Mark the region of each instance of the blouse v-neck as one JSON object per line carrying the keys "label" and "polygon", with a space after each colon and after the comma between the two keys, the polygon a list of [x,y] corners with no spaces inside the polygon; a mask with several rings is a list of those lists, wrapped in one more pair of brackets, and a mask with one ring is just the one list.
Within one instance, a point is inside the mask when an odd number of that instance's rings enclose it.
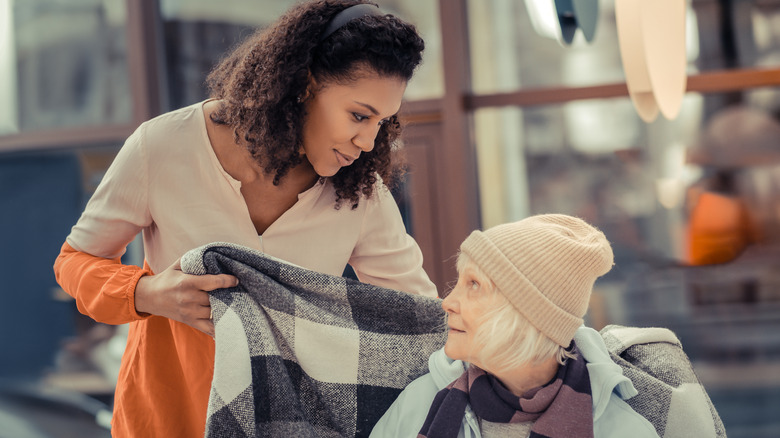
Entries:
{"label": "blouse v-neck", "polygon": [[[201,137],[203,144],[208,150],[208,155],[217,170],[232,188],[235,193],[240,197],[244,216],[243,220],[248,221],[252,228],[256,229],[251,217],[246,199],[241,191],[243,183],[235,178],[226,171],[219,158],[209,137],[206,116],[205,104],[215,99],[208,99],[200,102],[200,125]],[[260,238],[269,235],[269,231],[279,226],[278,224],[285,220],[285,216],[296,213],[292,210],[303,208],[305,204],[310,204],[309,200],[313,201],[317,199],[321,193],[325,184],[319,181],[317,181],[310,187],[297,195],[297,200],[291,207],[284,211],[281,215],[268,225],[263,233],[256,233]]]}

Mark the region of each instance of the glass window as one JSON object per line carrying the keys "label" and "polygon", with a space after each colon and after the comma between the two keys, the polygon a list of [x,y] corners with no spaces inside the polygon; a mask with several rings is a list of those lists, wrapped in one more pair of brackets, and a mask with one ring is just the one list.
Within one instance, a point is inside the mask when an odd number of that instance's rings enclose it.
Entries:
{"label": "glass window", "polygon": [[[660,118],[648,125],[640,120],[627,97],[523,108],[483,109],[475,113],[476,139],[483,227],[487,227],[541,213],[561,213],[579,216],[600,228],[611,242],[616,261],[612,270],[595,284],[588,323],[599,328],[607,324],[668,327],[677,334],[700,375],[731,436],[772,436],[780,430],[764,400],[780,387],[780,294],[777,271],[780,250],[780,151],[777,147],[780,129],[776,90],[768,88],[724,94],[686,94],[680,116],[672,121]],[[740,404],[730,402],[736,397],[744,401]],[[751,420],[743,420],[749,411]]]}
{"label": "glass window", "polygon": [[385,10],[413,23],[425,42],[425,50],[423,54],[423,61],[408,85],[405,95],[405,99],[412,100],[440,98],[444,93],[441,29],[439,18],[439,0],[390,0],[381,2],[380,6]]}
{"label": "glass window", "polygon": [[[512,91],[523,88],[571,86],[585,86],[625,81],[617,36],[614,0],[603,0],[599,2],[600,14],[594,40],[588,44],[578,30],[571,46],[563,47],[555,40],[541,36],[534,30],[525,2],[501,0],[469,0],[469,19],[472,61],[472,83],[474,92],[485,93]],[[687,39],[689,72],[757,67],[776,67],[780,65],[780,2],[756,0],[733,1],[697,0],[689,3],[687,19]]]}
{"label": "glass window", "polygon": [[132,105],[127,68],[127,50],[125,37],[126,19],[125,2],[120,0],[82,0],[66,2],[55,0],[0,0],[0,91],[3,97],[0,101],[0,135],[64,127],[89,126],[126,123],[131,121]]}
{"label": "glass window", "polygon": [[205,79],[211,69],[229,50],[253,32],[255,28],[261,28],[268,25],[296,2],[292,0],[261,1],[235,0],[220,2],[197,0],[160,0],[160,6],[164,29],[165,61],[169,109],[180,108],[205,99],[208,94]]}
{"label": "glass window", "polygon": [[[632,248],[627,254],[645,251],[664,257],[680,258],[683,251],[671,236],[669,221],[682,210],[679,200],[666,202],[670,209],[664,208],[659,197],[672,189],[661,191],[655,187],[667,178],[677,178],[682,186],[695,176],[696,171],[685,166],[685,146],[693,140],[687,123],[699,124],[701,115],[688,107],[696,106],[701,96],[689,95],[685,103],[686,111],[676,121],[658,120],[650,125],[644,124],[635,113],[628,98],[572,102],[565,105],[479,110],[475,115],[483,226],[487,227],[539,213],[556,212],[577,215],[603,228],[616,246],[626,244]],[[621,230],[629,223],[632,233],[610,236],[610,223],[620,223]],[[639,229],[643,238],[637,241]]]}
{"label": "glass window", "polygon": [[685,220],[690,212],[690,187],[699,187],[702,181],[708,181],[705,188],[724,192],[712,178],[722,178],[721,169],[734,169],[732,191],[742,190],[752,214],[763,219],[764,236],[773,228],[773,209],[758,191],[768,191],[776,184],[772,176],[780,160],[776,140],[780,134],[780,103],[772,89],[757,89],[748,92],[707,95],[687,93],[679,118],[671,121],[661,118],[650,124],[643,123],[634,111],[628,98],[576,101],[561,105],[477,110],[475,115],[482,221],[485,227],[543,212],[558,212],[579,215],[614,233],[613,244],[626,247],[626,257],[636,258],[638,253],[662,259],[685,261],[688,255],[684,235]]}
{"label": "glass window", "polygon": [[[204,81],[209,71],[227,52],[255,29],[267,26],[297,2],[296,0],[233,0],[222,2],[215,2],[208,0],[160,0],[160,6],[164,27],[169,108],[177,108],[206,99],[207,91]],[[404,97],[408,100],[439,97],[443,94],[441,60],[441,49],[437,0],[394,0],[382,2],[381,6],[384,11],[395,14],[415,24],[426,43],[423,63],[408,86]]]}

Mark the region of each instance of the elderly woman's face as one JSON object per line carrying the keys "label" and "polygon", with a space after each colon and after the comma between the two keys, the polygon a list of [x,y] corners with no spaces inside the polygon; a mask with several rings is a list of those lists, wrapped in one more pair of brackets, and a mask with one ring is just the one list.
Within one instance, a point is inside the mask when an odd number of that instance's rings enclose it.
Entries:
{"label": "elderly woman's face", "polygon": [[483,284],[483,280],[469,263],[460,271],[457,285],[442,302],[442,307],[448,314],[449,331],[445,347],[445,352],[449,358],[470,362],[485,369],[475,356],[479,353],[481,346],[475,344],[474,337],[477,329],[481,324],[482,316],[497,306],[493,291]]}
{"label": "elderly woman's face", "polygon": [[383,77],[376,74],[367,73],[353,82],[345,85],[336,83],[312,84],[311,96],[306,100],[306,115],[303,132],[303,145],[304,153],[318,175],[324,177],[334,176],[342,167],[351,165],[363,153],[373,150],[375,139],[382,124],[399,110],[407,83],[401,79],[392,77]]}

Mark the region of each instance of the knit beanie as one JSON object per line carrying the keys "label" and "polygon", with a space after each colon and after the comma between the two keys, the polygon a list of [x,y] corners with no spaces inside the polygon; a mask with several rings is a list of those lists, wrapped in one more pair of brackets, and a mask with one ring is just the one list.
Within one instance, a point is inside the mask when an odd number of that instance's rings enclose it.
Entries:
{"label": "knit beanie", "polygon": [[579,218],[558,214],[548,214],[529,217],[517,222],[499,225],[484,231],[473,231],[459,247],[495,284],[513,306],[537,329],[559,345],[568,348],[577,329],[583,324],[595,280],[609,271],[613,264],[613,254],[609,243],[603,233]]}

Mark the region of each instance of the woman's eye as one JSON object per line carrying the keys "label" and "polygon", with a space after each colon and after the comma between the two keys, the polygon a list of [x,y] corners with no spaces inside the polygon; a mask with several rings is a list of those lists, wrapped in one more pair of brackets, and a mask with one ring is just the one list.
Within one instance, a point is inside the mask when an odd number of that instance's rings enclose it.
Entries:
{"label": "woman's eye", "polygon": [[479,289],[480,286],[479,283],[475,281],[471,281],[470,287],[473,289]]}
{"label": "woman's eye", "polygon": [[364,120],[368,119],[370,117],[356,113],[352,113],[356,121],[361,122]]}

